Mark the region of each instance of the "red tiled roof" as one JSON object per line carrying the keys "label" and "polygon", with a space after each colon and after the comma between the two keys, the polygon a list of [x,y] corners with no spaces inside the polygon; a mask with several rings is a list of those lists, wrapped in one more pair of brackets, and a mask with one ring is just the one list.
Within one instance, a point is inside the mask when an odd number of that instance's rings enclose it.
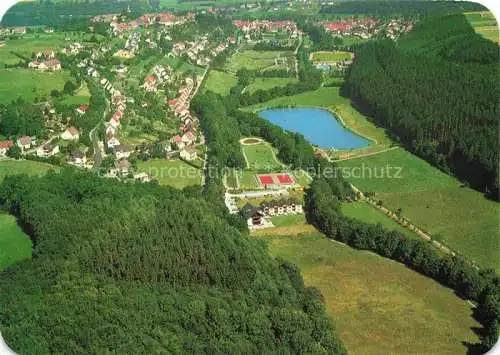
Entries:
{"label": "red tiled roof", "polygon": [[6,140],[4,141],[0,141],[0,149],[8,149],[14,146],[14,144],[12,140]]}

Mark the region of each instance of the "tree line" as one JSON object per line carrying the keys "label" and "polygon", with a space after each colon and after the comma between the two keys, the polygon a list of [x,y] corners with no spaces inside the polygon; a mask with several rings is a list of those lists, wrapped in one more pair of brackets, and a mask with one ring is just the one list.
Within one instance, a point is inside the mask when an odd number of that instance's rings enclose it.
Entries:
{"label": "tree line", "polygon": [[442,169],[452,173],[472,186],[498,200],[498,173],[499,147],[498,135],[500,108],[498,100],[500,93],[498,78],[498,46],[476,34],[462,14],[425,20],[396,45],[388,40],[367,43],[357,47],[355,60],[347,76],[344,91],[355,103],[378,123],[386,128],[411,151]]}

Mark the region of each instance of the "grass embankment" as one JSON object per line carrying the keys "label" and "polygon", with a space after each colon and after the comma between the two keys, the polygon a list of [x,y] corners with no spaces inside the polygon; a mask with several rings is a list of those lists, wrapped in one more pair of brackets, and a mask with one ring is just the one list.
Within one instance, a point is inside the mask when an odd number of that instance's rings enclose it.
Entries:
{"label": "grass embankment", "polygon": [[204,91],[211,91],[218,94],[224,96],[229,94],[231,88],[236,85],[237,79],[232,75],[216,70],[212,70],[208,73],[208,77],[204,85]]}
{"label": "grass embankment", "polygon": [[[443,242],[456,251],[460,252],[473,261],[484,267],[493,267],[498,271],[500,267],[500,261],[498,257],[499,243],[499,237],[498,232],[500,205],[483,197],[481,193],[461,185],[459,181],[434,167],[423,160],[402,149],[398,149],[367,157],[338,162],[351,176],[347,179],[364,192],[375,192],[375,199],[382,201],[384,206],[394,211],[401,207],[402,215],[429,233],[436,239]],[[397,168],[401,169],[400,178],[396,177]],[[364,170],[364,177],[354,177],[362,175]]]}
{"label": "grass embankment", "polygon": [[338,332],[349,353],[360,354],[467,354],[467,349],[463,342],[474,343],[478,341],[478,337],[471,329],[480,325],[471,317],[472,310],[469,305],[454,294],[452,290],[444,287],[434,281],[407,268],[403,265],[378,256],[369,252],[356,250],[344,245],[329,240],[317,232],[311,232],[300,225],[296,228],[306,234],[287,233],[294,227],[275,228],[261,231],[253,234],[269,240],[269,253],[291,261],[299,266],[306,285],[318,287],[324,295],[327,311],[335,323]]}

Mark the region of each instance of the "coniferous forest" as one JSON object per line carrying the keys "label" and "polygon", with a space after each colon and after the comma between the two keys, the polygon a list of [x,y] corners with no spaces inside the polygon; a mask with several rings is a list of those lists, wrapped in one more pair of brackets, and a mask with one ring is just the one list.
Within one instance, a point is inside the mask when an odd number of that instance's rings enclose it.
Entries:
{"label": "coniferous forest", "polygon": [[498,134],[500,111],[499,98],[498,45],[477,35],[463,15],[451,15],[420,22],[414,30],[395,43],[387,40],[371,42],[357,48],[355,61],[347,77],[346,91],[354,101],[380,124],[385,127],[408,148],[431,163],[455,175],[477,189],[498,199],[498,171],[499,149]]}
{"label": "coniferous forest", "polygon": [[132,353],[136,354],[171,353],[257,353],[263,349],[275,353],[309,353],[344,354],[345,350],[330,325],[320,293],[315,288],[305,288],[298,269],[287,261],[270,259],[264,243],[244,236],[213,213],[213,206],[189,192],[160,187],[153,184],[124,184],[96,178],[91,174],[67,170],[59,174],[49,174],[43,178],[15,177],[7,178],[1,188],[2,204],[17,216],[34,241],[33,258],[12,267],[3,272],[0,282],[0,302],[3,306],[2,315],[3,335],[17,352],[24,354],[67,353]]}

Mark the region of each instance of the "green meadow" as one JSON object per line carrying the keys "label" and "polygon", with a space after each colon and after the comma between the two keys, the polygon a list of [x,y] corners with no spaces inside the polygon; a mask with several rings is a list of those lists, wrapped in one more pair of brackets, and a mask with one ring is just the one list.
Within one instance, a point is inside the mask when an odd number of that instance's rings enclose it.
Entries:
{"label": "green meadow", "polygon": [[53,72],[42,72],[29,69],[9,69],[5,70],[0,70],[0,82],[5,83],[9,83],[9,85],[0,85],[0,104],[6,104],[20,97],[27,101],[33,101],[37,97],[44,100],[50,97],[51,91],[55,89],[61,91],[63,90],[65,82],[71,79],[70,73],[64,70]]}
{"label": "green meadow", "polygon": [[6,176],[19,174],[36,175],[41,175],[51,170],[57,171],[61,168],[44,163],[27,160],[0,160],[0,184]]}
{"label": "green meadow", "polygon": [[[377,355],[394,354],[467,354],[467,349],[464,343],[474,343],[479,340],[472,328],[480,326],[472,317],[472,310],[469,304],[457,297],[452,290],[444,287],[434,281],[407,268],[403,265],[368,252],[356,250],[342,244],[329,240],[317,232],[308,232],[307,226],[299,225],[295,227],[281,227],[264,230],[252,234],[268,241],[270,255],[291,261],[300,267],[305,285],[317,287],[323,293],[327,311],[336,327],[338,333],[349,353]],[[293,234],[293,228],[303,232]],[[271,235],[277,232],[284,236]]]}
{"label": "green meadow", "polygon": [[294,54],[292,52],[282,51],[262,51],[246,50],[235,53],[231,58],[226,66],[227,71],[234,74],[241,68],[246,68],[250,70],[257,70],[264,69],[275,66],[277,58],[284,58]]}
{"label": "green meadow", "polygon": [[17,223],[15,217],[0,212],[0,271],[13,264],[31,257],[32,243],[30,239],[22,230]]}
{"label": "green meadow", "polygon": [[209,70],[208,76],[204,85],[204,91],[211,91],[218,94],[224,96],[229,94],[231,88],[237,84],[237,80],[234,76],[221,71],[213,70]]}
{"label": "green meadow", "polygon": [[[481,193],[466,187],[453,177],[446,174],[403,149],[397,149],[376,155],[338,162],[339,166],[343,168],[342,174],[352,183],[364,192],[374,192],[376,200],[381,200],[386,207],[394,211],[401,207],[402,215],[433,236],[437,240],[442,241],[454,250],[461,253],[481,266],[500,269],[499,248],[499,236],[498,232],[500,205],[483,197]],[[396,173],[400,169],[400,174]]]}
{"label": "green meadow", "polygon": [[298,82],[297,78],[291,77],[285,78],[273,77],[268,78],[256,78],[247,88],[248,92],[251,94],[258,90],[269,90],[275,87],[283,87],[289,84],[294,84]]}
{"label": "green meadow", "polygon": [[158,182],[161,185],[169,186],[177,188],[183,188],[187,186],[197,185],[201,185],[201,170],[193,167],[183,161],[179,160],[153,159],[145,162],[139,161],[137,164],[137,171],[144,172],[151,174]]}

